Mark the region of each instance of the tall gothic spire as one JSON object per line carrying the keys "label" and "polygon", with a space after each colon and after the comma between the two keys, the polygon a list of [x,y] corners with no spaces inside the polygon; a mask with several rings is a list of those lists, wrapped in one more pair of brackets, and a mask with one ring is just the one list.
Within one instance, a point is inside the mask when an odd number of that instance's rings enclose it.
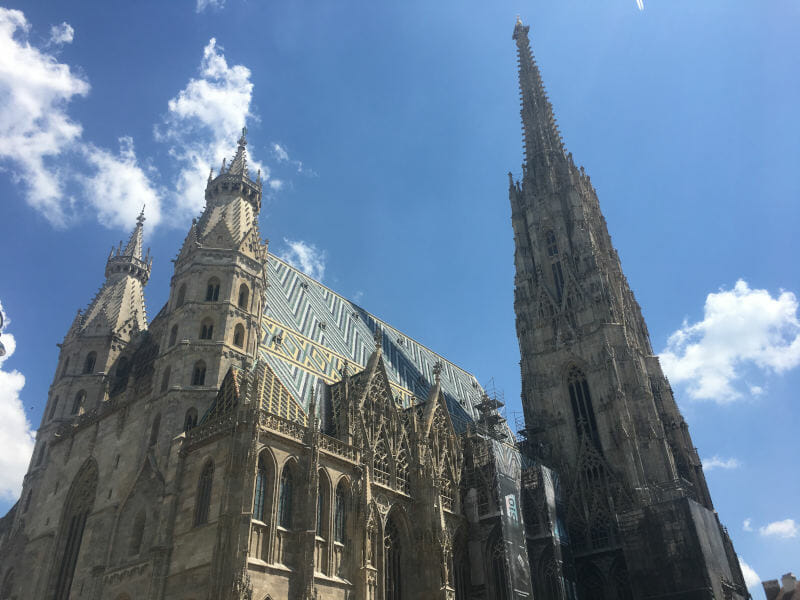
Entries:
{"label": "tall gothic spire", "polygon": [[260,212],[262,193],[262,182],[260,170],[254,180],[249,175],[246,145],[247,147],[247,128],[244,127],[239,138],[237,152],[228,167],[224,158],[218,175],[213,178],[213,171],[209,176],[205,193],[206,201],[206,214],[209,208],[229,203],[234,196],[242,198],[251,204],[256,213]]}
{"label": "tall gothic spire", "polygon": [[553,157],[564,158],[564,149],[560,133],[557,126],[552,107],[545,90],[539,70],[532,53],[528,36],[529,28],[518,18],[512,36],[517,45],[520,94],[521,98],[521,113],[523,128],[526,163],[530,169],[540,162],[549,163]]}

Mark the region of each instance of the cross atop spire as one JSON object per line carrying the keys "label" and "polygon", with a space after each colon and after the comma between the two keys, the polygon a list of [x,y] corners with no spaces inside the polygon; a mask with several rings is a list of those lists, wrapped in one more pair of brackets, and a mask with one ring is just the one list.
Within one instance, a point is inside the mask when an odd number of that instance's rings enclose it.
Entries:
{"label": "cross atop spire", "polygon": [[528,34],[530,27],[523,24],[518,16],[512,37],[517,42],[519,69],[519,83],[521,94],[521,113],[523,125],[526,161],[528,168],[535,167],[536,162],[549,161],[551,156],[564,157],[564,146],[557,126],[552,107],[543,84],[539,69],[532,54]]}

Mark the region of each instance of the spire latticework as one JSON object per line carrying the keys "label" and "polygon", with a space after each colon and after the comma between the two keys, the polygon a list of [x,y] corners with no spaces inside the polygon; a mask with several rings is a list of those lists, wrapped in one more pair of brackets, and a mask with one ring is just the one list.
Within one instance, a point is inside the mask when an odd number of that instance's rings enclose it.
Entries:
{"label": "spire latticework", "polygon": [[517,44],[520,92],[521,96],[521,110],[526,160],[527,164],[531,166],[542,160],[548,160],[552,154],[564,158],[564,146],[557,126],[552,107],[543,84],[539,69],[533,56],[528,35],[529,26],[523,25],[519,17],[512,35]]}

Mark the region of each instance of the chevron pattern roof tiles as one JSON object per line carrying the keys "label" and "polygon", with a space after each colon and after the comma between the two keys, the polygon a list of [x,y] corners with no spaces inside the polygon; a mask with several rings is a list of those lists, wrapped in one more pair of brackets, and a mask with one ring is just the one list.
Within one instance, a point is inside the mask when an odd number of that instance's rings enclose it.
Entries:
{"label": "chevron pattern roof tiles", "polygon": [[460,423],[470,422],[477,413],[473,406],[479,402],[483,391],[475,377],[293,267],[270,253],[267,260],[268,282],[262,329],[260,354],[297,401],[306,409],[311,391],[321,380],[328,384],[340,380],[346,363],[351,374],[360,371],[365,365],[375,346],[374,337],[376,329],[383,331],[383,358],[397,400],[407,407],[425,399],[433,381],[433,367],[438,362],[442,363],[441,384],[451,415]]}

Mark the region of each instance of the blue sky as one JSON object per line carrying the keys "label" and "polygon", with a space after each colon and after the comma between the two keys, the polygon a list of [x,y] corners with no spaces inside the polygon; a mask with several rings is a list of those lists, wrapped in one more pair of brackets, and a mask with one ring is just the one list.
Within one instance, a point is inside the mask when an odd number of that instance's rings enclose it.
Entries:
{"label": "blue sky", "polygon": [[257,2],[250,0],[59,3],[29,0],[0,7],[0,299],[7,321],[1,340],[11,352],[0,365],[0,444],[9,449],[0,460],[0,513],[12,505],[31,449],[30,428],[39,424],[62,338],[78,309],[86,306],[101,283],[108,249],[128,235],[144,202],[154,265],[146,296],[151,318],[166,300],[171,266],[192,218],[200,211],[207,168],[234,152],[238,129],[247,122],[253,164],[263,170],[268,185],[260,224],[273,252],[289,257],[338,291],[505,392],[509,420],[519,411],[519,360],[513,313],[513,248],[506,172],[519,174],[522,154],[512,28],[517,13],[530,25],[533,44],[567,147],[591,175],[614,241],[702,457],[716,507],[744,561],[765,580],[800,567],[800,483],[796,440],[800,425],[797,391],[800,380],[799,270],[800,128],[795,110],[800,102],[800,5],[790,0],[756,3],[730,0],[647,2],[640,11],[635,0],[532,2]]}

